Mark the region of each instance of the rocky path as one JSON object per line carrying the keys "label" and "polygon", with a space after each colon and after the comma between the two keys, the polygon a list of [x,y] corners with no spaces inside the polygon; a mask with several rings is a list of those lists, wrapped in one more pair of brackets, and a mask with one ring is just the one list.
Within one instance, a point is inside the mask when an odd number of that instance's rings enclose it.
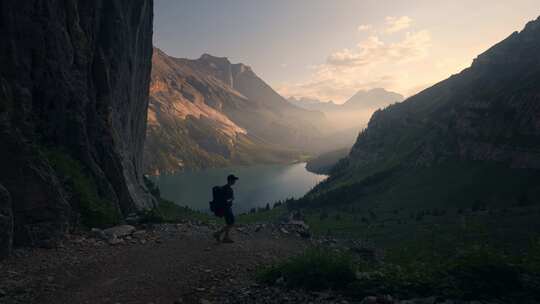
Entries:
{"label": "rocky path", "polygon": [[240,302],[253,303],[252,290],[257,287],[253,280],[254,273],[257,268],[272,261],[297,253],[309,244],[300,237],[276,227],[245,226],[234,233],[236,244],[218,244],[210,235],[213,227],[187,223],[174,225],[160,225],[150,230],[133,234],[112,245],[97,238],[81,235],[73,236],[59,248],[28,251],[19,251],[17,256],[0,263],[0,303],[109,303],[116,304],[155,303],[215,303]]}

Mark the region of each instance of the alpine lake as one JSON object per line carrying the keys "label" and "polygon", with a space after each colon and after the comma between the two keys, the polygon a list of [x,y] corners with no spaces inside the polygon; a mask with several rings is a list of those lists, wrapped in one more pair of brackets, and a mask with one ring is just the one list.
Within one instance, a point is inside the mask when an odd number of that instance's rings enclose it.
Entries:
{"label": "alpine lake", "polygon": [[212,187],[226,185],[226,178],[230,173],[240,178],[233,187],[235,197],[232,210],[239,213],[248,212],[253,208],[265,207],[269,203],[271,207],[275,202],[291,198],[299,198],[328,176],[320,175],[307,171],[305,162],[285,165],[260,165],[244,167],[233,167],[208,169],[197,171],[185,171],[170,175],[162,175],[152,178],[159,187],[163,198],[198,211],[209,212],[209,202],[212,198]]}

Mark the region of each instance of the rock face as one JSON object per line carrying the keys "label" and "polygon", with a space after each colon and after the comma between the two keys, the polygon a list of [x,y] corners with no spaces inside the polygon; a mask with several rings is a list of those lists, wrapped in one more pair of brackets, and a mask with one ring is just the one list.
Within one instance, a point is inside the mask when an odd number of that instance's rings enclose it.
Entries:
{"label": "rock face", "polygon": [[206,54],[195,60],[176,58],[169,56],[160,50],[154,50],[148,119],[149,124],[145,154],[147,171],[152,173],[177,171],[186,168],[196,168],[218,166],[231,164],[272,163],[288,162],[297,159],[300,151],[314,143],[314,139],[323,133],[325,121],[324,116],[319,112],[305,110],[292,105],[261,80],[249,67],[243,64],[231,64],[227,58],[217,57]]}
{"label": "rock face", "polygon": [[[0,5],[0,32],[3,41],[0,47],[0,166],[0,181],[11,195],[14,220],[14,245],[35,245],[61,235],[73,221],[77,221],[82,199],[81,189],[94,189],[96,201],[121,214],[152,206],[153,201],[142,184],[142,155],[145,136],[152,48],[153,0],[99,0],[94,1],[60,0],[46,1],[25,0],[21,1],[3,1]],[[74,166],[61,162],[67,159],[81,166],[77,172],[87,184],[75,180],[73,172],[61,172],[60,168],[74,171]],[[0,239],[5,239],[6,231],[1,229]]]}

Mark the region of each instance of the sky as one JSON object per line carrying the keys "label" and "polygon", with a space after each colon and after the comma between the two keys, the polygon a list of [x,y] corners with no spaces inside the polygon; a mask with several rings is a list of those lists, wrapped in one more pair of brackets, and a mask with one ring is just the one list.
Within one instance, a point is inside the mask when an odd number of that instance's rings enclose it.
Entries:
{"label": "sky", "polygon": [[285,97],[308,97],[327,101],[344,102],[357,91],[380,87],[410,96],[468,67],[476,56],[514,32],[522,30],[526,23],[540,16],[540,0],[532,0],[351,0],[155,0],[154,33],[154,44],[171,56],[194,59],[205,53],[228,58],[231,62],[248,64],[264,80]]}

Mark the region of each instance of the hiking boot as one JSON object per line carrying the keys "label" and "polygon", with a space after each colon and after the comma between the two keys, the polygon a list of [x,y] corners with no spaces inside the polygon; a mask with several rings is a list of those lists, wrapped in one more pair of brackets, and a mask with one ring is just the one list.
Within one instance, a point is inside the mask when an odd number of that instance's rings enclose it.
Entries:
{"label": "hiking boot", "polygon": [[227,237],[223,239],[222,242],[225,243],[234,243],[234,242],[231,238]]}
{"label": "hiking boot", "polygon": [[213,232],[213,237],[215,238],[217,242],[220,242],[221,240],[221,232],[219,231],[214,233]]}

